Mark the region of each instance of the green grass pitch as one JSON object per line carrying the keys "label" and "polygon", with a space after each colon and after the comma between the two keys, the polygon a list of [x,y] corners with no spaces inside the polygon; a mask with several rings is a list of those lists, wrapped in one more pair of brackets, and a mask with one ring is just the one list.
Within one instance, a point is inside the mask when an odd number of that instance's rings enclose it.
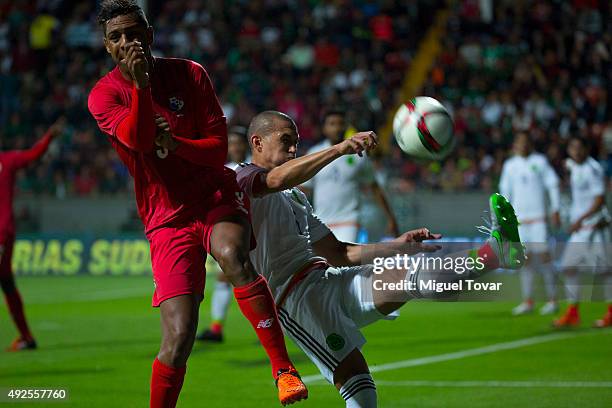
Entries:
{"label": "green grass pitch", "polygon": [[[550,328],[550,317],[536,315],[514,318],[509,315],[511,303],[446,303],[414,302],[406,305],[397,321],[376,323],[364,331],[368,342],[363,350],[371,367],[409,360],[406,367],[390,367],[372,374],[378,383],[379,407],[607,407],[612,406],[612,330],[594,330],[589,325],[605,311],[602,302],[582,305],[583,328],[555,335]],[[31,325],[39,343],[39,351],[0,354],[0,388],[65,388],[70,393],[66,403],[19,403],[17,407],[148,407],[148,388],[151,364],[158,348],[160,327],[157,310],[150,307],[152,280],[147,278],[77,276],[73,277],[23,277],[18,279]],[[183,407],[279,407],[266,357],[251,328],[233,303],[226,330],[227,341],[222,345],[196,344],[188,365],[187,375],[179,403]],[[310,383],[310,398],[296,407],[340,407],[344,405],[334,388],[322,381]],[[317,375],[318,371],[293,343],[289,342],[289,350],[303,376]],[[16,334],[5,307],[0,308],[0,345],[7,346]],[[483,347],[532,338],[545,339],[529,344],[486,351]],[[415,359],[448,354],[461,353],[438,361]],[[208,322],[209,308],[206,300],[202,307],[202,322]],[[0,402],[0,408],[14,404]],[[462,352],[475,349],[471,354]]]}

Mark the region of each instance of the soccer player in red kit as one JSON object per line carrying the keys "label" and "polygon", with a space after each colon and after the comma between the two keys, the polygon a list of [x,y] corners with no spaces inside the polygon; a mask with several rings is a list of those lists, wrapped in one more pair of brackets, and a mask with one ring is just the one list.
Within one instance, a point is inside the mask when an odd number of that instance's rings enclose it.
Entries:
{"label": "soccer player in red kit", "polygon": [[12,318],[20,333],[6,351],[17,351],[36,348],[37,346],[28,326],[20,294],[15,284],[11,266],[11,259],[15,236],[15,227],[12,204],[14,193],[15,175],[18,170],[28,165],[43,155],[54,137],[62,131],[63,125],[63,118],[52,125],[42,138],[30,150],[0,152],[0,283]]}
{"label": "soccer player in red kit", "polygon": [[227,153],[227,128],[226,121],[208,75],[202,66],[190,60],[170,58],[153,58],[150,49],[153,39],[153,31],[143,11],[134,0],[106,0],[101,3],[98,21],[103,30],[105,47],[117,66],[97,83],[89,95],[88,105],[101,130],[105,133],[134,178],[138,209],[150,244],[154,284],[153,306],[161,308],[162,339],[159,353],[152,366],[150,407],[175,407],[182,386],[188,357],[192,348],[197,328],[199,304],[202,300],[205,281],[205,261],[208,252],[213,255],[234,287],[234,294],[242,312],[252,324],[271,361],[273,375],[277,383],[280,402],[285,405],[307,398],[307,391],[288,356],[275,305],[266,280],[254,270],[248,256],[253,240],[251,230],[248,200],[237,185],[234,172],[224,167]]}

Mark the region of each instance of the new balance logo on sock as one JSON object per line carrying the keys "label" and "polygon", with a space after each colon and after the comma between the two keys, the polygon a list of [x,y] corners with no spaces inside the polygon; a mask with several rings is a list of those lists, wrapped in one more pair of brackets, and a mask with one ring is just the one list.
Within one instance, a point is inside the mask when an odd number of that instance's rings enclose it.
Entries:
{"label": "new balance logo on sock", "polygon": [[272,326],[274,319],[272,318],[268,318],[270,319],[260,320],[257,326],[257,329],[264,328],[262,329],[269,328]]}

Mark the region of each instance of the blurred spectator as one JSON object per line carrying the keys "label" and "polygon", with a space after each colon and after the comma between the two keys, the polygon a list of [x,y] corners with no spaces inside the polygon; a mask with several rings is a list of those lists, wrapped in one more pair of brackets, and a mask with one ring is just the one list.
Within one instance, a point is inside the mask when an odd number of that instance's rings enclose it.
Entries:
{"label": "blurred spectator", "polygon": [[[452,190],[493,189],[515,131],[527,130],[556,167],[565,158],[565,143],[570,135],[578,134],[591,139],[596,157],[609,161],[608,171],[612,172],[612,146],[610,85],[612,81],[611,17],[608,2],[541,0],[528,7],[519,1],[461,0],[453,3],[441,51],[421,92],[442,100],[454,117],[459,146],[447,163],[416,163],[405,158],[395,145],[381,161],[389,170],[389,184],[405,191],[421,188]],[[200,61],[210,72],[230,126],[248,122],[256,112],[266,109],[282,109],[296,118],[302,139],[300,148],[302,152],[319,139],[318,126],[322,110],[329,106],[345,108],[355,129],[378,129],[397,102],[397,94],[414,55],[443,1],[307,1],[199,2],[191,0],[150,1],[148,13],[155,31],[154,55],[175,55]],[[131,189],[128,174],[86,110],[86,98],[95,81],[111,67],[96,39],[101,33],[95,23],[95,9],[89,0],[0,2],[0,149],[27,147],[41,132],[40,125],[46,125],[62,111],[72,126],[46,160],[18,175],[18,188],[29,194],[47,194],[62,198],[75,194],[121,194]]]}

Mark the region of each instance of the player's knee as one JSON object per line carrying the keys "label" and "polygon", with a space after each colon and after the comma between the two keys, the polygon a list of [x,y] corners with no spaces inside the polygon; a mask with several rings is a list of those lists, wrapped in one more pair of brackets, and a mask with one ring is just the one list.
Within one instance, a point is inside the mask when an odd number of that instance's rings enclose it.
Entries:
{"label": "player's knee", "polygon": [[16,290],[16,288],[14,280],[11,276],[7,278],[0,278],[0,288],[1,286],[3,292],[7,294],[12,293]]}
{"label": "player's knee", "polygon": [[335,385],[338,390],[351,378],[357,375],[364,374],[369,374],[369,368],[362,353],[357,349],[355,349],[342,360],[334,371],[333,380]]}
{"label": "player's knee", "polygon": [[242,284],[248,283],[249,272],[248,263],[248,252],[246,252],[236,245],[229,244],[223,246],[218,252],[218,262],[225,275],[234,286],[239,286]]}

